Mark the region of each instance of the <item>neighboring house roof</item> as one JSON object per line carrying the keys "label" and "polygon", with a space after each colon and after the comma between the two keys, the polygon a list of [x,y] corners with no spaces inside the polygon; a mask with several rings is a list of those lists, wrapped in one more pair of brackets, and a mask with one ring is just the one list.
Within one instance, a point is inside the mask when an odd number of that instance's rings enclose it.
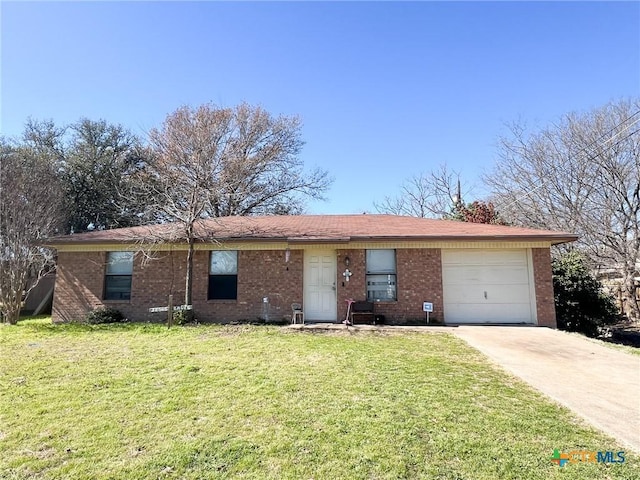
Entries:
{"label": "neighboring house roof", "polygon": [[[292,215],[274,216],[224,217],[199,221],[194,227],[198,241],[277,241],[317,243],[328,242],[336,243],[354,241],[387,240],[475,240],[548,241],[554,244],[576,241],[577,235],[571,233],[518,227],[463,222],[381,214],[358,214],[354,215]],[[154,225],[88,232],[51,238],[46,244],[50,246],[93,243],[115,243],[176,242],[185,237],[179,224],[159,224]]]}

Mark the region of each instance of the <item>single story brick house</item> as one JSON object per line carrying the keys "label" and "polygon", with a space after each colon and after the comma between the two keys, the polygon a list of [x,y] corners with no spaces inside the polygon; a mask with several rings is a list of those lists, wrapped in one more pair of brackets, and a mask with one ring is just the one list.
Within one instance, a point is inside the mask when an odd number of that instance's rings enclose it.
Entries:
{"label": "single story brick house", "polygon": [[[570,233],[389,215],[360,214],[356,215],[313,215],[229,217],[198,222],[193,267],[193,310],[198,321],[214,322],[253,321],[259,318],[282,318],[291,316],[291,303],[301,303],[306,322],[340,322],[345,318],[348,298],[373,302],[375,315],[384,315],[386,322],[399,324],[424,320],[423,302],[433,303],[432,320],[447,324],[528,324],[556,327],[550,256],[551,245],[577,240]],[[184,295],[187,245],[172,234],[172,224],[98,231],[53,238],[47,244],[57,249],[58,261],[53,308],[53,322],[80,320],[92,309],[107,306],[118,309],[132,320],[163,320],[163,314],[149,313],[149,308],[166,305],[169,294],[180,304]]]}

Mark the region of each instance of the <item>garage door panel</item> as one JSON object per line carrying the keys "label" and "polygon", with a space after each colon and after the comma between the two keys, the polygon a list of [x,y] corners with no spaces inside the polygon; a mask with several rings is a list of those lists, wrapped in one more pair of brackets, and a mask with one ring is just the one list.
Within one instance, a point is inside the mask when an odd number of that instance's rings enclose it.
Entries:
{"label": "garage door panel", "polygon": [[526,251],[522,250],[497,250],[493,251],[483,251],[482,257],[484,258],[485,264],[490,265],[492,264],[497,265],[527,265],[527,260]]}
{"label": "garage door panel", "polygon": [[503,266],[468,266],[456,265],[446,267],[446,272],[443,276],[443,283],[449,285],[499,285],[522,284],[529,284],[529,276],[527,266],[511,266],[507,267]]}
{"label": "garage door panel", "polygon": [[458,304],[451,307],[447,312],[447,323],[476,324],[494,323],[498,324],[513,323],[531,323],[530,304],[513,304],[509,306],[479,303],[470,303],[468,304]]}
{"label": "garage door panel", "polygon": [[452,265],[447,268],[446,272],[443,276],[443,283],[454,285],[457,284],[463,285],[476,284],[481,284],[483,280],[483,266]]}
{"label": "garage door panel", "polygon": [[478,265],[521,265],[526,266],[528,263],[526,250],[516,249],[506,250],[459,250],[443,251],[442,256],[442,263],[445,265],[461,265],[465,266]]}
{"label": "garage door panel", "polygon": [[472,304],[479,303],[496,304],[529,303],[530,293],[528,284],[521,284],[519,285],[500,285],[486,286],[486,288],[475,286],[471,287],[462,285],[450,285],[446,288],[443,296],[445,304]]}
{"label": "garage door panel", "polygon": [[484,289],[480,286],[453,285],[449,285],[444,289],[443,296],[445,304],[452,303],[458,303],[462,304],[467,303],[477,303],[485,300],[484,297]]}
{"label": "garage door panel", "polygon": [[494,266],[496,265],[487,267],[482,276],[485,284],[500,284],[504,285],[517,284],[529,284],[529,276],[527,266]]}
{"label": "garage door panel", "polygon": [[525,303],[528,305],[530,302],[530,293],[528,284],[521,284],[517,285],[502,285],[501,288],[492,287],[487,289],[487,295],[486,299],[488,303],[499,303],[503,304],[520,303]]}
{"label": "garage door panel", "polygon": [[469,266],[467,265],[480,264],[480,266],[483,262],[482,258],[478,256],[476,252],[471,250],[457,251],[453,255],[452,252],[442,252],[442,260],[443,264],[458,265]]}

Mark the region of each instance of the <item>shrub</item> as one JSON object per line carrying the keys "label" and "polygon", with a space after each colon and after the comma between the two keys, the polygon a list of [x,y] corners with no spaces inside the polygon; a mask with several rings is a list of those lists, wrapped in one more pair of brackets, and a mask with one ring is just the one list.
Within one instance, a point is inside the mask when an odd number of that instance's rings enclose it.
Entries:
{"label": "shrub", "polygon": [[173,324],[178,325],[184,325],[190,323],[194,320],[193,316],[193,312],[188,310],[179,310],[173,312]]}
{"label": "shrub", "polygon": [[92,311],[87,314],[85,318],[85,322],[91,324],[98,324],[117,323],[126,322],[127,320],[124,316],[119,310],[112,308],[99,308]]}
{"label": "shrub", "polygon": [[603,326],[619,321],[619,312],[612,298],[604,294],[602,290],[602,284],[591,274],[585,256],[577,251],[571,251],[553,260],[552,264],[555,301],[558,328],[563,330],[580,332],[592,337],[598,336]]}

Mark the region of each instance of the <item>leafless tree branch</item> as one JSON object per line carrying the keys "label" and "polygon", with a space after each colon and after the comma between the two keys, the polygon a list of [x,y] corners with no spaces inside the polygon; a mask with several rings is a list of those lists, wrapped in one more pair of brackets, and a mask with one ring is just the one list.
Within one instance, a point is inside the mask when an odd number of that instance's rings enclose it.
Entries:
{"label": "leafless tree branch", "polygon": [[640,319],[640,309],[635,293],[634,278],[640,274],[640,102],[636,99],[614,103],[584,114],[567,114],[559,124],[528,134],[522,125],[511,125],[509,137],[501,139],[498,162],[493,172],[484,178],[492,189],[495,203],[508,220],[517,224],[572,231],[580,235],[579,245],[589,256],[595,268],[617,270],[621,276],[625,313],[631,318]]}
{"label": "leafless tree branch", "polygon": [[3,321],[13,324],[18,323],[22,300],[44,275],[54,268],[54,255],[52,251],[39,245],[45,238],[57,232],[62,223],[63,192],[50,161],[42,156],[38,150],[26,147],[16,147],[0,139],[0,315]]}
{"label": "leafless tree branch", "polygon": [[402,184],[399,195],[385,197],[381,202],[375,202],[374,206],[379,213],[387,213],[425,218],[443,218],[451,214],[456,204],[463,201],[463,197],[468,191],[461,192],[461,180],[459,172],[450,170],[446,165],[442,165],[436,170],[418,174],[411,177]]}

